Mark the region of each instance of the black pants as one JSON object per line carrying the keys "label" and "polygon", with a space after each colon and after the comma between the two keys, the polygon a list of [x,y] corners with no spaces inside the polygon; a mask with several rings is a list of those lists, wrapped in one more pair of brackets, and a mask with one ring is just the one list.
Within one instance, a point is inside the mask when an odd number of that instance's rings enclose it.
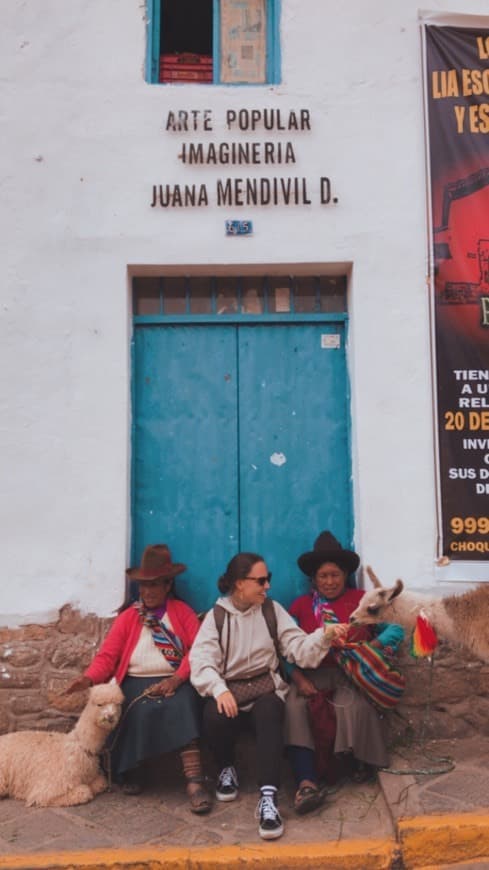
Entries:
{"label": "black pants", "polygon": [[236,718],[229,718],[223,713],[219,713],[215,699],[208,699],[204,705],[203,726],[204,735],[220,770],[224,767],[234,765],[236,738],[246,718],[250,719],[256,738],[258,781],[258,786],[271,785],[279,787],[283,752],[283,725],[285,705],[275,692],[258,698],[249,713],[240,712]]}

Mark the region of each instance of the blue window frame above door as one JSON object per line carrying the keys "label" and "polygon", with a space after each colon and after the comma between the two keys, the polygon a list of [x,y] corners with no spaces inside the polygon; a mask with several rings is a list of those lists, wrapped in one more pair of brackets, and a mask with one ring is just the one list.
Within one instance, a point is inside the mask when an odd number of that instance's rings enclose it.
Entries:
{"label": "blue window frame above door", "polygon": [[233,274],[226,276],[199,275],[185,276],[133,277],[133,310],[135,323],[164,322],[170,319],[183,322],[193,319],[197,322],[220,320],[254,321],[258,318],[268,321],[317,320],[347,321],[347,275],[308,274],[304,275],[241,276]]}
{"label": "blue window frame above door", "polygon": [[234,84],[259,85],[274,84],[280,81],[281,54],[280,49],[280,0],[148,0],[146,79],[149,83],[172,84]]}

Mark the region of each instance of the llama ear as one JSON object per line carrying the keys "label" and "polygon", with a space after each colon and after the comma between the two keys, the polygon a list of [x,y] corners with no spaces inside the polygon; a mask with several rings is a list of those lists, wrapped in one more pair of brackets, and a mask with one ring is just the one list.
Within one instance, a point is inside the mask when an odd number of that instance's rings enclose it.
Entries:
{"label": "llama ear", "polygon": [[367,565],[366,568],[366,573],[367,573],[370,580],[375,588],[382,588],[382,585],[379,579],[371,567]]}
{"label": "llama ear", "polygon": [[389,590],[388,599],[389,603],[391,601],[401,593],[404,587],[403,581],[401,579],[397,579],[393,588]]}

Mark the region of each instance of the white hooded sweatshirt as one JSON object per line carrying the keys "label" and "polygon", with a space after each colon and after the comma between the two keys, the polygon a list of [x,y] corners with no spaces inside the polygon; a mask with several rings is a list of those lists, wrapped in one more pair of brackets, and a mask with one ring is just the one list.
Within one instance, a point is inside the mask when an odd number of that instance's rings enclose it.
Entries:
{"label": "white hooded sweatshirt", "polygon": [[[273,640],[270,634],[260,604],[253,605],[244,612],[236,608],[230,597],[221,597],[217,601],[230,615],[230,619],[225,618],[220,644],[213,609],[208,612],[190,651],[191,682],[199,694],[216,698],[228,689],[225,678],[242,678],[269,669],[273,677],[277,693],[283,700],[288,692],[288,685],[282,678],[278,670],[279,664]],[[277,620],[277,632],[280,651],[285,659],[302,667],[316,668],[324,658],[330,647],[330,641],[322,626],[309,635],[298,627],[293,619],[279,603],[273,602]],[[227,646],[228,625],[230,634],[226,675],[223,674],[224,652]]]}

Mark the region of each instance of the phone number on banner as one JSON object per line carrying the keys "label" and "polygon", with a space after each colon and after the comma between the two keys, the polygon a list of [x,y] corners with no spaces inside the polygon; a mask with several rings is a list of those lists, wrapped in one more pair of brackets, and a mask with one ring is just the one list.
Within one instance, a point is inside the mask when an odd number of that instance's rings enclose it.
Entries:
{"label": "phone number on banner", "polygon": [[[479,535],[489,535],[489,516],[483,516],[476,517],[472,516],[462,517],[456,516],[449,519],[451,533],[456,536],[463,534],[470,536]],[[470,537],[469,540],[455,540],[450,543],[450,551],[454,553],[474,552],[489,554],[489,541],[477,539]]]}
{"label": "phone number on banner", "polygon": [[450,528],[452,533],[458,535],[463,533],[471,535],[474,534],[489,534],[489,517],[484,516],[480,517],[468,516],[470,517],[452,517],[450,520]]}

